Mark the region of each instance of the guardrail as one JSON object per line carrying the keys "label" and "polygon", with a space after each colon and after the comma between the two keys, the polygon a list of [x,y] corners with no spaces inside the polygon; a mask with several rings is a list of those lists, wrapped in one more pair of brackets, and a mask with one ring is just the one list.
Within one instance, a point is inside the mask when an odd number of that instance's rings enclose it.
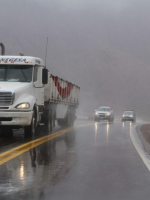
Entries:
{"label": "guardrail", "polygon": [[[78,115],[76,118],[77,121],[94,121],[94,116],[84,116]],[[113,121],[117,122],[121,122],[121,118],[118,117],[113,119],[115,120]]]}
{"label": "guardrail", "polygon": [[86,121],[93,121],[94,119],[94,117],[90,116],[78,116],[77,115],[76,120],[80,120],[83,121],[81,120]]}

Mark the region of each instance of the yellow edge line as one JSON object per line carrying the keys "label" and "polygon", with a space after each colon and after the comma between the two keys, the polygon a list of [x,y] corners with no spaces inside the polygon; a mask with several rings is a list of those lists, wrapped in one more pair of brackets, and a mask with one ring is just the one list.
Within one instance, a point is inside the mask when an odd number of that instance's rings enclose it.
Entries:
{"label": "yellow edge line", "polygon": [[[0,165],[1,165],[10,160],[31,149],[47,141],[51,140],[64,134],[65,133],[66,133],[74,129],[72,126],[71,128],[69,128],[62,130],[59,131],[43,137],[27,143],[20,146],[12,149],[8,151],[1,154],[0,155]],[[85,126],[85,125],[79,125],[81,126],[77,126],[80,127]],[[92,125],[90,124],[86,124],[86,126],[89,125]]]}

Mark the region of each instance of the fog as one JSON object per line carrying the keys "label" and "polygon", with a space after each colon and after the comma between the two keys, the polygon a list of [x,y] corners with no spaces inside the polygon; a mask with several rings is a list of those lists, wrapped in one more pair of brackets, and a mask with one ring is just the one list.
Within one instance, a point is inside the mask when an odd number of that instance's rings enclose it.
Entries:
{"label": "fog", "polygon": [[17,55],[21,52],[26,55],[39,57],[44,59],[45,55],[46,38],[49,37],[47,65],[51,73],[74,83],[81,87],[80,104],[78,111],[79,114],[94,114],[94,110],[100,106],[109,106],[113,108],[115,114],[120,116],[125,109],[134,109],[140,119],[150,119],[150,77],[150,28],[149,24],[150,16],[150,1],[146,0],[117,0],[113,1],[107,0],[28,0],[24,1],[16,0],[1,0],[0,25],[1,29],[0,34],[0,42],[4,42],[6,49],[6,54],[13,55]]}

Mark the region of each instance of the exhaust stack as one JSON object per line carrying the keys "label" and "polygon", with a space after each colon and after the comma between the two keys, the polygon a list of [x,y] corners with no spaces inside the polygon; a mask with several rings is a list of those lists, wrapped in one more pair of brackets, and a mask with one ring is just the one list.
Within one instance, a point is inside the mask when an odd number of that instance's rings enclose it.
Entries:
{"label": "exhaust stack", "polygon": [[5,47],[3,43],[0,43],[1,51],[1,55],[5,55]]}

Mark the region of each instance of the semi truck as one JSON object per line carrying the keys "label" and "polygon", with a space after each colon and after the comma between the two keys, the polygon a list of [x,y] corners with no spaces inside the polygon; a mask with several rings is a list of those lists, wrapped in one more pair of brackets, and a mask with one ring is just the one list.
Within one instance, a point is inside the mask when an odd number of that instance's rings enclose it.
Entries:
{"label": "semi truck", "polygon": [[0,58],[0,128],[3,132],[3,130],[10,129],[24,128],[25,136],[32,137],[36,132],[36,126],[43,124],[47,132],[50,132],[55,125],[56,120],[60,127],[66,126],[73,126],[75,118],[76,109],[79,105],[79,101],[80,87],[67,81],[60,78],[51,74],[46,68],[42,59],[36,57],[24,56],[11,56],[1,55]]}

